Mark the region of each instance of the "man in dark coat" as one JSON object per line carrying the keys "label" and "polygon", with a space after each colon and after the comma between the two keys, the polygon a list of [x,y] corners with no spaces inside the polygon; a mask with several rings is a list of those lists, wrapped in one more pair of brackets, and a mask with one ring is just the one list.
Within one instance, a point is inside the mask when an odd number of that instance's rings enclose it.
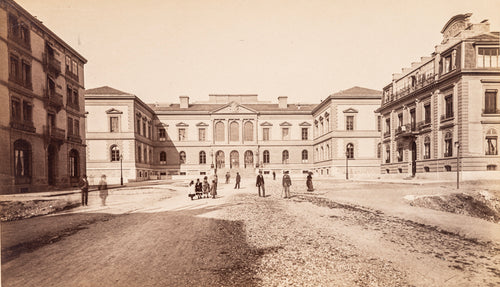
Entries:
{"label": "man in dark coat", "polygon": [[79,186],[81,190],[81,194],[82,206],[87,206],[88,204],[88,193],[89,185],[88,180],[86,175],[84,174],[80,180],[79,185]]}
{"label": "man in dark coat", "polygon": [[290,186],[292,185],[290,175],[289,177],[288,171],[285,171],[283,176],[282,183],[283,189],[285,194],[284,198],[289,198],[291,197],[290,192]]}
{"label": "man in dark coat", "polygon": [[262,173],[262,171],[259,171],[259,175],[258,173],[256,180],[256,185],[258,188],[259,198],[261,195],[261,188],[262,190],[262,196],[265,197],[265,192],[264,179]]}
{"label": "man in dark coat", "polygon": [[235,181],[236,179],[236,181],[234,189],[235,187],[235,189],[238,188],[239,190],[240,186],[241,177],[239,173],[240,172],[237,172],[236,177]]}

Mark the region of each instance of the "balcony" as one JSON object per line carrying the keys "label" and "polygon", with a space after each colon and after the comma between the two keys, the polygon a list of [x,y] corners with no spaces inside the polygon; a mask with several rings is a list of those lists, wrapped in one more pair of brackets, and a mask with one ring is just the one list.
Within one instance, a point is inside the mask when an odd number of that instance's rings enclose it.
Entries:
{"label": "balcony", "polygon": [[420,131],[427,130],[425,129],[430,129],[431,126],[431,122],[430,121],[426,122],[424,121],[420,121],[422,122],[418,122],[417,126],[417,130]]}
{"label": "balcony", "polygon": [[453,120],[454,116],[454,114],[452,113],[447,113],[449,114],[445,114],[441,115],[440,120],[441,123],[446,122],[452,120]]}
{"label": "balcony", "polygon": [[29,50],[31,50],[31,46],[30,39],[26,37],[22,38],[24,37],[20,34],[9,33],[8,38],[16,43]]}
{"label": "balcony", "polygon": [[63,105],[63,96],[55,91],[53,90],[47,89],[46,91],[46,95],[47,105],[55,107],[58,111]]}
{"label": "balcony", "polygon": [[49,54],[44,54],[44,58],[43,56],[44,62],[44,66],[48,68],[49,73],[52,73],[56,75],[57,77],[61,72],[61,62],[54,57]]}
{"label": "balcony", "polygon": [[415,83],[413,86],[406,87],[401,89],[397,91],[394,91],[390,94],[389,99],[386,103],[389,102],[402,98],[416,91],[432,84],[435,83],[434,75],[430,74],[427,78],[423,78]]}
{"label": "balcony", "polygon": [[66,69],[65,74],[67,77],[77,82],[79,81],[79,76],[76,74],[75,74],[68,69]]}
{"label": "balcony", "polygon": [[58,141],[64,141],[65,137],[65,130],[63,129],[51,126],[44,126],[44,133],[47,138],[48,139]]}
{"label": "balcony", "polygon": [[80,144],[82,143],[82,140],[80,136],[78,135],[68,135],[68,141],[69,141]]}
{"label": "balcony", "polygon": [[36,131],[36,128],[34,127],[33,122],[27,121],[16,120],[12,120],[10,124],[12,128],[28,132],[33,133],[37,132]]}
{"label": "balcony", "polygon": [[398,137],[409,137],[413,135],[413,134],[417,132],[416,125],[414,124],[409,123],[398,127],[395,130],[395,135]]}

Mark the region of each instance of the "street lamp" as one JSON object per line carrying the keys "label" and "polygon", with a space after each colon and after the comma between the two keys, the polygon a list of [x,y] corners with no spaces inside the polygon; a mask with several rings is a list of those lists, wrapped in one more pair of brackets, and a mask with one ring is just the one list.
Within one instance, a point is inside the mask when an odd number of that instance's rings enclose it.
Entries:
{"label": "street lamp", "polygon": [[460,166],[460,144],[457,140],[455,143],[455,145],[457,149],[457,158],[456,156],[457,162],[457,189],[459,189],[459,182]]}
{"label": "street lamp", "polygon": [[346,156],[346,180],[350,179],[349,178],[348,167],[348,163],[349,153],[347,149],[345,154]]}
{"label": "street lamp", "polygon": [[124,155],[120,154],[120,185],[124,186],[123,185],[123,173],[122,164],[123,156]]}

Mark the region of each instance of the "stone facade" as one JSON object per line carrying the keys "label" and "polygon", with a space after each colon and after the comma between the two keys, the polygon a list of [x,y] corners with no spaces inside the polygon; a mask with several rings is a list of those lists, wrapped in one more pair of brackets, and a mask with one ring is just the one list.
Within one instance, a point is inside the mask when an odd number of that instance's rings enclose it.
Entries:
{"label": "stone facade", "polygon": [[500,127],[500,110],[498,91],[500,87],[499,32],[490,32],[488,21],[473,25],[469,20],[471,14],[456,15],[448,21],[442,30],[443,40],[429,57],[422,57],[420,62],[414,63],[408,68],[404,68],[400,74],[394,74],[392,82],[383,89],[382,105],[379,109],[384,127],[381,139],[383,146],[383,161],[381,167],[381,173],[395,176],[416,176],[428,178],[450,178],[456,176],[457,167],[459,167],[463,177],[471,179],[497,177],[500,163],[497,144]]}
{"label": "stone facade", "polygon": [[85,113],[83,97],[84,89],[84,65],[87,60],[15,2],[8,0],[0,0],[0,153],[2,161],[0,165],[0,193],[31,192],[63,187],[76,186],[81,175],[85,170]]}

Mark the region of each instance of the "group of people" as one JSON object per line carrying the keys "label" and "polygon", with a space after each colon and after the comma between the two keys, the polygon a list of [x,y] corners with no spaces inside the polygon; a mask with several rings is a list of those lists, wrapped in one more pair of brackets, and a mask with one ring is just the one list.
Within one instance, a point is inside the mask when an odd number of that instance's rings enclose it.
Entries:
{"label": "group of people", "polygon": [[[79,186],[81,190],[81,200],[82,206],[88,206],[88,202],[89,184],[87,176],[84,174],[80,180],[79,182]],[[106,175],[103,174],[98,184],[99,196],[101,199],[101,204],[102,206],[106,206],[106,200],[108,196],[108,188],[106,179]]]}
{"label": "group of people", "polygon": [[[283,175],[282,182],[283,191],[284,195],[284,198],[291,198],[290,190],[290,186],[292,185],[291,179],[288,171],[285,171]],[[261,171],[260,170],[258,176],[257,174],[256,182],[256,186],[258,189],[258,195],[264,197],[265,197],[265,185],[264,178]],[[306,182],[307,188],[308,191],[312,191],[314,190],[312,182],[312,173],[310,172],[309,171]],[[273,180],[277,179],[276,178],[276,175],[274,171],[273,172]]]}
{"label": "group of people", "polygon": [[197,182],[191,181],[189,185],[190,189],[191,190],[188,194],[192,201],[196,195],[199,199],[204,198],[209,198],[210,196],[214,199],[216,198],[217,192],[217,184],[218,180],[217,178],[217,174],[215,174],[212,180],[212,181],[211,185],[208,181],[208,177],[206,175],[203,179],[203,183],[202,181],[201,183],[199,178],[195,181]]}

